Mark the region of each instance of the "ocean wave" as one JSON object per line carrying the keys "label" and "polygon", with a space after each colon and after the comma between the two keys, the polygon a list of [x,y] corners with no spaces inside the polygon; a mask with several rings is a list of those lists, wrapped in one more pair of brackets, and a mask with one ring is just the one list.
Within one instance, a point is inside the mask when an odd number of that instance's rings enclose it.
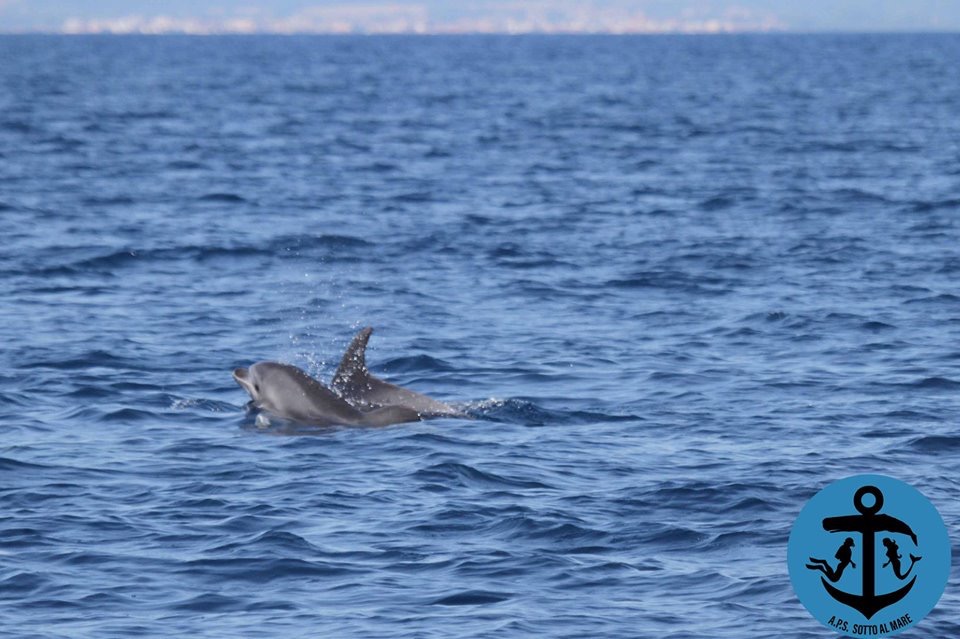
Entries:
{"label": "ocean wave", "polygon": [[453,463],[436,464],[417,471],[412,475],[415,479],[444,485],[457,484],[483,488],[512,489],[545,489],[550,487],[540,481],[511,478],[487,471],[486,472],[465,464]]}
{"label": "ocean wave", "polygon": [[469,590],[442,597],[431,602],[432,605],[451,606],[473,606],[494,604],[509,600],[513,597],[513,593],[472,590]]}

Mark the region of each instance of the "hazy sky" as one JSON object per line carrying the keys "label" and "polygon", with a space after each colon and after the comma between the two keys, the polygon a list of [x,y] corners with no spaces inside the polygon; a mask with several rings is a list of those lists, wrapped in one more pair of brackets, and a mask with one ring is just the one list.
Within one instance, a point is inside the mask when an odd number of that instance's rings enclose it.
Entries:
{"label": "hazy sky", "polygon": [[475,0],[471,2],[432,0],[391,0],[364,2],[337,0],[30,0],[0,0],[0,32],[46,31],[61,32],[187,32],[191,33],[302,32],[651,32],[810,31],[960,31],[960,0],[806,0],[799,2],[772,0]]}

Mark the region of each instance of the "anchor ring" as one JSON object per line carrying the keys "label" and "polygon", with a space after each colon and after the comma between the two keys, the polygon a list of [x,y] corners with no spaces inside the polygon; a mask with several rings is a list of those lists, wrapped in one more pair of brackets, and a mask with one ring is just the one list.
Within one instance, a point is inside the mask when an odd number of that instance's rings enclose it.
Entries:
{"label": "anchor ring", "polygon": [[[864,515],[873,515],[880,511],[884,502],[884,498],[882,492],[876,487],[869,484],[858,489],[855,494],[853,499],[854,505],[857,511]],[[875,502],[872,506],[865,506],[863,502],[863,497],[867,494],[873,495]]]}

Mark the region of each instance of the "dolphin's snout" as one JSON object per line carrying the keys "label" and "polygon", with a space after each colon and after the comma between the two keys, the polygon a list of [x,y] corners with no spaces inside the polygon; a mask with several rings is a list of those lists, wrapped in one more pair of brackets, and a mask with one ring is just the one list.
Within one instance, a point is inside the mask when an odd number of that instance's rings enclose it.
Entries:
{"label": "dolphin's snout", "polygon": [[246,391],[253,397],[255,398],[254,387],[250,379],[249,370],[246,368],[235,368],[232,374],[235,381]]}

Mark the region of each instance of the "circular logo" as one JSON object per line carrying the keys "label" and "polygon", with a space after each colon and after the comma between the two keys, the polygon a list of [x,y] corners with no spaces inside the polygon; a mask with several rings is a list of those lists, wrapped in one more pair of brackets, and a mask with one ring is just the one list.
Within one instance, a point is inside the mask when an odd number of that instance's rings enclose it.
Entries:
{"label": "circular logo", "polygon": [[837,632],[854,637],[882,637],[895,634],[916,624],[933,609],[945,589],[951,568],[951,547],[946,528],[936,508],[920,493],[906,483],[883,475],[859,475],[834,482],[817,493],[802,509],[792,529],[788,545],[788,565],[792,584],[799,599],[817,620]]}

